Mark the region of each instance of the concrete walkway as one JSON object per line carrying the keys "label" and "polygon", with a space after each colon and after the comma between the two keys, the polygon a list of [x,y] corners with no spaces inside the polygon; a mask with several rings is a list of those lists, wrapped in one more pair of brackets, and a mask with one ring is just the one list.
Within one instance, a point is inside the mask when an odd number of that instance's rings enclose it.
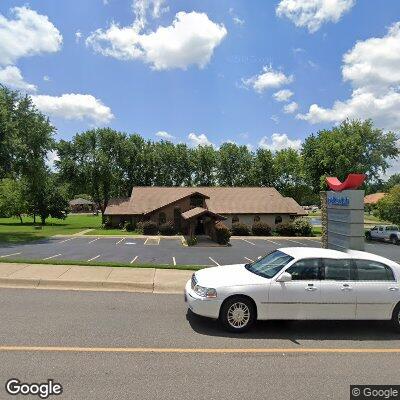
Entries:
{"label": "concrete walkway", "polygon": [[183,293],[184,287],[194,271],[181,270],[146,268],[102,267],[82,266],[35,264],[5,263],[0,263],[0,287],[14,287],[44,289],[83,290],[125,291],[134,292],[173,293]]}

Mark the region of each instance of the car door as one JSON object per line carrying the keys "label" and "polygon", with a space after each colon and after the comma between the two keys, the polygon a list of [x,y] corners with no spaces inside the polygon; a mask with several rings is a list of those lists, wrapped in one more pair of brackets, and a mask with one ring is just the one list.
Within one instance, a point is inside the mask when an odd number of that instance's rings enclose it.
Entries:
{"label": "car door", "polygon": [[384,227],[380,226],[379,228],[378,226],[377,238],[381,240],[385,239],[384,238],[385,232]]}
{"label": "car door", "polygon": [[377,239],[379,238],[378,227],[376,226],[374,227],[370,230],[370,234],[372,239]]}
{"label": "car door", "polygon": [[279,274],[271,281],[267,309],[267,313],[268,319],[317,319],[320,314],[319,310],[320,304],[320,272],[321,264],[320,259],[311,258],[309,259],[303,259],[296,262],[283,271],[291,274],[293,280],[286,282],[277,282],[276,279],[281,275]]}
{"label": "car door", "polygon": [[322,259],[323,269],[321,284],[321,319],[356,319],[356,299],[357,301],[356,291],[355,268],[352,259]]}
{"label": "car door", "polygon": [[399,284],[396,280],[393,270],[388,266],[380,262],[367,260],[355,260],[356,266],[357,279],[356,286],[357,298],[356,315],[357,319],[390,319],[395,304],[400,300],[399,295]]}

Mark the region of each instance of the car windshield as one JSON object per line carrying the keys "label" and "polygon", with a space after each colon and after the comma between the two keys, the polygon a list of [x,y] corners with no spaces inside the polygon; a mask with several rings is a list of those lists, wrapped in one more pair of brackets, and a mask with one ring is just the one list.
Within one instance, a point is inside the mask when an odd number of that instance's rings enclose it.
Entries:
{"label": "car windshield", "polygon": [[246,269],[253,273],[268,279],[272,278],[274,276],[294,258],[281,251],[277,250],[268,254],[264,257],[250,264],[246,264]]}

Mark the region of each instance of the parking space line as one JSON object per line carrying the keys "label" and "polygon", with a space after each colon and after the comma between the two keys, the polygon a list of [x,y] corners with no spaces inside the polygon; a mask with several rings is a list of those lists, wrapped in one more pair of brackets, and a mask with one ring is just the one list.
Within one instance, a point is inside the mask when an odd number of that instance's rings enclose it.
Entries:
{"label": "parking space line", "polygon": [[58,255],[54,255],[49,257],[43,258],[43,260],[48,260],[61,256],[61,254],[56,254]]}
{"label": "parking space line", "polygon": [[126,239],[124,238],[123,238],[117,242],[116,241],[116,245],[117,245],[124,241]]}
{"label": "parking space line", "polygon": [[175,257],[172,257],[174,267],[175,265],[176,267],[176,261]]}
{"label": "parking space line", "polygon": [[129,263],[132,264],[137,260],[138,256],[133,257],[135,258]]}
{"label": "parking space line", "polygon": [[292,239],[286,239],[287,241],[302,245],[304,245],[304,242],[297,241]]}
{"label": "parking space line", "polygon": [[66,239],[62,241],[58,242],[58,244],[64,243],[75,239],[77,238],[75,237],[67,239]]}
{"label": "parking space line", "polygon": [[265,241],[270,242],[274,244],[279,246],[281,244],[279,243],[269,239],[265,239]]}
{"label": "parking space line", "polygon": [[20,252],[18,253],[14,253],[0,256],[0,258],[4,258],[13,256],[22,254]]}
{"label": "parking space line", "polygon": [[98,238],[97,238],[89,242],[87,243],[90,244],[100,239]]}
{"label": "parking space line", "polygon": [[218,266],[220,266],[220,264],[212,258],[210,257],[208,258]]}
{"label": "parking space line", "polygon": [[249,241],[245,239],[241,238],[241,240],[250,244],[254,246],[255,246],[255,243]]}
{"label": "parking space line", "polygon": [[244,257],[245,259],[251,262],[253,262],[255,261],[247,257]]}
{"label": "parking space line", "polygon": [[94,257],[86,261],[88,262],[93,261],[100,257],[102,255],[98,255]]}

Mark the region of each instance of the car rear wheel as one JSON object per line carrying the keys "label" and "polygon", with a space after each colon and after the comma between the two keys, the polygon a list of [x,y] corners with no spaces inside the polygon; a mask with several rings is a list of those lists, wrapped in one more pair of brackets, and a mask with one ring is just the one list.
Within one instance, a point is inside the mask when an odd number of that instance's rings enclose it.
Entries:
{"label": "car rear wheel", "polygon": [[226,301],[223,305],[221,309],[220,316],[220,320],[223,326],[228,330],[232,332],[243,332],[247,330],[254,324],[256,317],[256,311],[254,306],[251,300],[245,297],[232,297]]}
{"label": "car rear wheel", "polygon": [[396,331],[400,333],[400,302],[395,308],[393,312],[392,319],[392,323],[393,327]]}

